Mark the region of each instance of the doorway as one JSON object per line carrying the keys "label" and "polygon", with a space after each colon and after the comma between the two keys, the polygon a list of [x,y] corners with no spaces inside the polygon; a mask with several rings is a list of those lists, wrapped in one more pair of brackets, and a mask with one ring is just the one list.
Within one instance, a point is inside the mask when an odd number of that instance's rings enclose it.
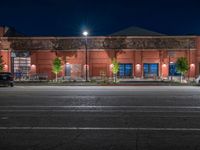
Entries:
{"label": "doorway", "polygon": [[65,73],[66,79],[71,79],[71,65],[70,64],[66,64],[65,67]]}
{"label": "doorway", "polygon": [[122,78],[130,78],[134,75],[132,73],[133,67],[133,65],[131,64],[119,64],[119,77]]}
{"label": "doorway", "polygon": [[158,65],[156,62],[155,64],[151,64],[145,63],[143,69],[144,67],[144,78],[154,78],[158,76]]}

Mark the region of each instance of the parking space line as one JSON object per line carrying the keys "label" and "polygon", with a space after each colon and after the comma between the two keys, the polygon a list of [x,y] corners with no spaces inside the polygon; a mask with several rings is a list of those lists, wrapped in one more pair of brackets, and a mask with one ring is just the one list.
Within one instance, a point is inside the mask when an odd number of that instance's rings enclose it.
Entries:
{"label": "parking space line", "polygon": [[200,128],[137,128],[127,127],[129,128],[125,127],[0,127],[0,130],[131,130],[135,131],[139,130],[144,131],[200,131]]}

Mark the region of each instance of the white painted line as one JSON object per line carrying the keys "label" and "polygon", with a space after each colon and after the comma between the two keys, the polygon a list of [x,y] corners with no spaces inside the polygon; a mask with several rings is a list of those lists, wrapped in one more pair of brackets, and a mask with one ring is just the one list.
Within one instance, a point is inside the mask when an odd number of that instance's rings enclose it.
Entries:
{"label": "white painted line", "polygon": [[199,113],[200,111],[200,106],[43,106],[39,105],[41,106],[0,106],[0,112],[11,112],[9,113],[16,112],[59,112],[112,112],[110,113],[115,112],[149,112],[156,113],[160,112],[160,113],[164,112],[181,113]]}
{"label": "white painted line", "polygon": [[[97,110],[99,111],[93,110],[94,111],[88,110],[76,110],[78,111],[74,110],[0,110],[0,112],[9,112],[7,113],[16,112],[78,112],[76,113],[81,112],[140,112],[138,111],[119,111],[121,110],[117,111],[119,110],[111,111],[105,111]],[[167,112],[165,111],[140,111],[143,112]],[[169,112],[173,112],[175,111],[171,111]]]}
{"label": "white painted line", "polygon": [[40,105],[36,106],[38,105],[32,106],[27,105],[25,106],[14,105],[12,106],[0,106],[0,108],[82,108],[80,109],[85,108],[109,108],[113,109],[118,108],[155,108],[170,109],[200,109],[200,106],[124,106],[126,105],[120,106],[88,106],[90,105],[84,106],[79,105],[81,106],[47,106],[43,105],[45,106]]}
{"label": "white painted line", "polygon": [[14,113],[15,112],[34,112],[32,113],[41,112],[77,112],[75,113],[82,112],[98,112],[113,113],[119,112],[119,113],[121,112],[126,113],[124,112],[128,113],[135,112],[141,113],[139,112],[146,113],[200,113],[200,110],[191,110],[193,111],[187,110],[188,111],[184,110],[156,110],[158,111],[154,110],[54,110],[48,109],[44,110],[38,109],[40,110],[0,110],[0,112]]}
{"label": "white painted line", "polygon": [[0,127],[0,130],[129,130],[127,131],[131,130],[135,131],[139,130],[146,131],[200,131],[200,128],[135,128],[129,127],[131,128],[121,127],[115,127],[117,128],[109,127]]}
{"label": "white painted line", "polygon": [[1,117],[2,120],[4,120],[8,119],[8,117]]}

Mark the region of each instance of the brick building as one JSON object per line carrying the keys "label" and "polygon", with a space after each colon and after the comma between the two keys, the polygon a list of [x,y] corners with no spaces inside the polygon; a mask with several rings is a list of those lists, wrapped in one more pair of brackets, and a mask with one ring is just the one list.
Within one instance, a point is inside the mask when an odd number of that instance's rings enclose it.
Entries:
{"label": "brick building", "polygon": [[[175,64],[178,57],[185,57],[189,60],[190,68],[185,77],[194,78],[200,74],[200,36],[168,36],[145,30],[136,30],[133,33],[133,27],[132,29],[121,31],[109,36],[91,36],[87,37],[87,45],[88,51],[87,55],[88,61],[88,74],[89,78],[99,78],[102,74],[108,77],[112,77],[112,59],[115,57],[120,64],[120,70],[118,76],[121,78],[167,78],[170,76],[178,76],[179,74],[176,70],[176,66]],[[4,70],[14,72],[16,79],[19,72],[23,78],[32,78],[36,76],[44,77],[52,80],[55,76],[52,72],[52,61],[57,56],[62,59],[62,67],[63,69],[59,76],[74,80],[85,79],[86,58],[85,41],[86,41],[85,37],[29,37],[16,34],[6,34],[10,30],[4,27],[0,27],[0,53],[3,57],[4,63]],[[126,33],[132,33],[130,35]]]}

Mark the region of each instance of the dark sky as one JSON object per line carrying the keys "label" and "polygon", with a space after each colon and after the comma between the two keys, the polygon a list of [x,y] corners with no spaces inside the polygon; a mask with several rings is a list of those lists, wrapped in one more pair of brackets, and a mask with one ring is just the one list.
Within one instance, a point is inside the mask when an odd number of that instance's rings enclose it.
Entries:
{"label": "dark sky", "polygon": [[74,35],[81,35],[82,30],[87,27],[90,32],[90,35],[105,35],[130,26],[137,26],[162,33],[172,35],[193,34],[200,35],[200,5],[198,0],[120,0],[69,0],[0,0],[0,24],[14,27],[21,32],[28,35],[61,35],[65,36]]}

